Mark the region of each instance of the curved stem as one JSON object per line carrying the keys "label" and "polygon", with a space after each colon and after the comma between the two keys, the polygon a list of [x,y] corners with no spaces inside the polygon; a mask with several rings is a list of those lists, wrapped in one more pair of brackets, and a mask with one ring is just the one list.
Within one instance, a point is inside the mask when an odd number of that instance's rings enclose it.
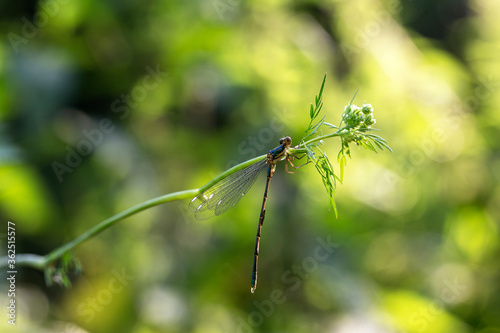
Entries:
{"label": "curved stem", "polygon": [[[221,174],[200,188],[176,192],[164,195],[141,203],[111,217],[101,222],[71,241],[57,248],[44,256],[33,254],[20,254],[16,255],[15,260],[16,266],[20,266],[31,267],[37,269],[42,270],[50,263],[60,258],[66,253],[85,241],[95,236],[113,225],[117,222],[142,211],[160,204],[172,201],[191,198],[204,191],[222,179],[264,158],[267,155],[261,155],[237,165]],[[0,268],[7,267],[9,258],[6,256],[0,258]]]}
{"label": "curved stem", "polygon": [[98,234],[119,221],[144,210],[157,205],[171,201],[190,198],[196,195],[199,191],[197,188],[192,190],[189,190],[177,192],[161,196],[144,202],[130,208],[107,219],[98,224],[76,238],[46,255],[45,258],[46,263],[51,262],[61,257],[65,253],[86,240]]}
{"label": "curved stem", "polygon": [[[60,258],[66,253],[85,241],[97,235],[117,222],[142,211],[160,204],[176,200],[191,198],[211,187],[222,179],[246,167],[263,159],[267,155],[261,155],[237,165],[227,170],[198,189],[186,190],[168,194],[146,201],[113,216],[101,222],[71,241],[57,248],[44,256],[33,254],[17,254],[15,260],[17,266],[24,266],[42,270],[50,263]],[[342,135],[340,130],[334,133],[321,136],[314,138],[303,143],[304,147],[305,146],[323,139]],[[0,268],[7,267],[9,258],[6,256],[0,258]],[[305,148],[291,148],[292,151],[301,152]]]}
{"label": "curved stem", "polygon": [[[157,205],[171,201],[190,198],[196,195],[200,192],[199,189],[192,189],[168,194],[146,201],[115,215],[101,222],[71,241],[57,248],[44,256],[32,254],[17,254],[15,260],[16,266],[26,266],[41,270],[53,261],[58,259],[78,245],[91,238],[108,228],[117,222],[144,210]],[[6,267],[9,259],[6,255],[5,257],[0,258],[0,267]]]}
{"label": "curved stem", "polygon": [[[15,258],[15,265],[18,266],[27,266],[35,268],[41,270],[43,270],[45,266],[45,257],[43,256],[38,255],[34,254],[17,254]],[[7,257],[4,257],[0,258],[1,261],[0,266],[7,266]]]}

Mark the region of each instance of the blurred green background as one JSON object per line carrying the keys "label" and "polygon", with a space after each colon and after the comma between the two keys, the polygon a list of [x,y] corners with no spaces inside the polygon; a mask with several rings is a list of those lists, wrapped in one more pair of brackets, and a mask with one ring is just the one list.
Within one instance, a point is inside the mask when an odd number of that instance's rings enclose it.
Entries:
{"label": "blurred green background", "polygon": [[[238,205],[221,216],[199,223],[187,211],[188,200],[168,203],[126,219],[74,250],[84,267],[81,276],[72,276],[73,288],[46,287],[42,272],[20,267],[17,278],[18,326],[9,326],[5,314],[0,322],[0,331],[35,332],[469,332],[500,333],[500,244],[498,230],[500,218],[500,114],[495,106],[500,104],[500,2],[495,0],[265,1],[218,0],[212,1],[85,1],[49,0],[0,3],[0,185],[1,255],[5,255],[7,221],[16,222],[16,253],[45,254],[120,211],[158,195],[199,187],[234,164],[265,153],[277,145],[279,138],[288,134],[297,142],[308,123],[309,107],[326,71],[328,75],[324,96],[326,120],[337,125],[344,107],[359,88],[355,104],[372,103],[380,133],[395,151],[377,154],[355,147],[336,196],[340,218],[335,219],[319,176],[311,165],[288,175],[280,164],[271,184],[261,247],[258,290],[250,294],[252,254],[265,180],[264,176]],[[326,140],[324,148],[333,161],[340,147],[340,140]],[[4,272],[0,273],[2,307],[8,304]]]}

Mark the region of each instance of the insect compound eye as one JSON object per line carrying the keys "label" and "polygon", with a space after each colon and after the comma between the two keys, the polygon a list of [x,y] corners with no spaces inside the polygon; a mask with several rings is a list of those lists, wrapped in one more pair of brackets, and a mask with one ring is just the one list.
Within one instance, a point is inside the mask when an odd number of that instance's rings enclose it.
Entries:
{"label": "insect compound eye", "polygon": [[286,137],[285,140],[287,145],[291,145],[292,141],[290,137]]}
{"label": "insect compound eye", "polygon": [[282,138],[279,140],[279,144],[283,144],[284,138]]}

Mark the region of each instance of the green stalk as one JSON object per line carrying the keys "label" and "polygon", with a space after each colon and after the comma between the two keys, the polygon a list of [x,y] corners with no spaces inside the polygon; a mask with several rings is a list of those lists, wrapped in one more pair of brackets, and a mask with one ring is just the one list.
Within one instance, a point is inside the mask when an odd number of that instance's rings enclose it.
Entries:
{"label": "green stalk", "polygon": [[[146,201],[115,215],[101,222],[71,241],[57,248],[44,256],[33,254],[16,254],[15,261],[16,266],[20,266],[31,267],[37,269],[42,270],[52,262],[61,258],[67,252],[73,249],[78,245],[91,238],[97,235],[117,222],[147,209],[167,202],[185,199],[189,199],[204,191],[222,179],[260,160],[267,155],[261,155],[237,165],[221,174],[209,182],[199,189],[186,190],[168,194]],[[7,267],[9,258],[6,256],[0,258],[0,268]]]}
{"label": "green stalk", "polygon": [[[92,238],[113,225],[117,222],[147,209],[167,202],[191,198],[206,190],[224,178],[266,157],[266,155],[261,155],[237,165],[227,170],[200,188],[176,192],[168,194],[146,201],[117,214],[101,222],[71,241],[57,248],[44,256],[33,254],[17,254],[15,260],[16,266],[21,266],[30,267],[41,270],[45,268],[51,263],[61,258],[67,252],[74,249],[78,245]],[[334,133],[317,137],[303,143],[304,147],[318,141],[329,138],[341,135],[340,130]],[[0,258],[0,268],[7,267],[9,258],[6,256]],[[299,153],[304,152],[304,148],[292,148],[290,151]]]}
{"label": "green stalk", "polygon": [[319,136],[310,140],[306,141],[304,144],[304,146],[306,146],[318,141],[334,137],[340,136],[343,134],[342,130],[339,130],[335,132],[330,134]]}
{"label": "green stalk", "polygon": [[49,263],[63,256],[67,252],[88,239],[90,239],[119,221],[136,214],[144,210],[158,205],[164,203],[176,200],[191,198],[199,193],[198,189],[182,191],[164,195],[144,202],[132,207],[105,220],[96,225],[73,240],[47,254],[45,258],[46,263]]}
{"label": "green stalk", "polygon": [[340,136],[345,133],[341,130],[339,130],[335,132],[330,134],[319,136],[309,140],[299,145],[304,147],[302,148],[293,148],[289,149],[290,152],[295,153],[303,153],[307,152],[305,147],[310,145],[313,143],[326,139],[334,137]]}

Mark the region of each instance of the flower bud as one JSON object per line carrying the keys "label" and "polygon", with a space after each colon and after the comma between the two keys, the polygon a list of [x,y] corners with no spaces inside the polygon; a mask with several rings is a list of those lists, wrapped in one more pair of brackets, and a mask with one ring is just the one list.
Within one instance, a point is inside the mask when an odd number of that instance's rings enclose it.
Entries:
{"label": "flower bud", "polygon": [[371,113],[373,112],[373,108],[371,104],[363,104],[362,108],[361,108],[363,113],[366,115]]}

